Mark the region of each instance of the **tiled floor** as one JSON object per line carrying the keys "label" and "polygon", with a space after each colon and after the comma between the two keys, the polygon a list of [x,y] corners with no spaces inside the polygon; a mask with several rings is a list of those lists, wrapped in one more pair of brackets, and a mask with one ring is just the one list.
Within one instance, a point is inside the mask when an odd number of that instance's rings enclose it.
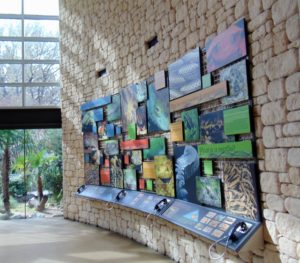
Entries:
{"label": "tiled floor", "polygon": [[60,263],[64,262],[73,263],[94,263],[98,262],[113,263],[125,263],[129,262],[134,263],[144,262],[151,263],[167,263],[174,262],[169,259],[156,253],[152,250],[133,241],[116,234],[92,226],[65,220],[61,218],[53,219],[38,219],[20,220],[0,221],[0,263]]}

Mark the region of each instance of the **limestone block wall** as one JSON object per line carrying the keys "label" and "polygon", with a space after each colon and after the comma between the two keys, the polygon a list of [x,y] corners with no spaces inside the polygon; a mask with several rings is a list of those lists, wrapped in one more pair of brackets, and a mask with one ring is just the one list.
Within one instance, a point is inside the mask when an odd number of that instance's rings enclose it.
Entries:
{"label": "limestone block wall", "polygon": [[[162,252],[179,262],[208,262],[208,244],[193,235],[162,220],[146,220],[144,214],[116,206],[109,211],[104,203],[75,198],[77,187],[84,183],[80,105],[89,100],[118,92],[123,86],[148,77],[177,59],[198,44],[202,49],[209,38],[224,30],[239,18],[245,17],[248,23],[251,69],[252,95],[254,99],[254,111],[259,163],[259,174],[264,223],[264,232],[265,248],[246,255],[233,256],[227,253],[226,262],[282,262],[293,263],[300,262],[300,147],[300,40],[299,1],[295,0],[132,0],[60,0],[62,105],[64,168],[64,217],[99,226],[121,233]],[[145,42],[157,35],[159,43],[151,49],[147,49]],[[109,74],[99,79],[96,72],[105,68]]]}

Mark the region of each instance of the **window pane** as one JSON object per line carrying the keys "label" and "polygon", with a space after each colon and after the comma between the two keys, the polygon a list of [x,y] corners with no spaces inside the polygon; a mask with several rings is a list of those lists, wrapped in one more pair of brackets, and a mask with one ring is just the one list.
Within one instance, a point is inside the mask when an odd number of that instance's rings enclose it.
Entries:
{"label": "window pane", "polygon": [[22,65],[18,64],[0,64],[0,83],[18,83],[22,82]]}
{"label": "window pane", "polygon": [[59,59],[59,43],[51,42],[25,42],[24,45],[25,59],[34,59],[32,60],[39,59]]}
{"label": "window pane", "polygon": [[0,36],[21,36],[22,32],[21,25],[21,20],[11,19],[0,19]]}
{"label": "window pane", "polygon": [[22,106],[22,88],[20,87],[0,87],[0,107],[13,106]]}
{"label": "window pane", "polygon": [[60,87],[26,87],[25,92],[25,105],[28,106],[60,106]]}
{"label": "window pane", "polygon": [[59,35],[59,21],[47,20],[25,20],[24,23],[24,33],[26,37],[58,37]]}
{"label": "window pane", "polygon": [[21,42],[5,41],[0,41],[0,59],[21,59],[22,57],[22,44]]}
{"label": "window pane", "polygon": [[59,65],[57,64],[52,65],[50,64],[26,64],[25,67],[25,82],[59,82],[60,74],[59,69]]}
{"label": "window pane", "polygon": [[0,0],[0,12],[3,14],[21,14],[21,0]]}
{"label": "window pane", "polygon": [[24,14],[41,15],[59,15],[59,9],[58,0],[47,0],[49,1],[41,0],[24,0]]}

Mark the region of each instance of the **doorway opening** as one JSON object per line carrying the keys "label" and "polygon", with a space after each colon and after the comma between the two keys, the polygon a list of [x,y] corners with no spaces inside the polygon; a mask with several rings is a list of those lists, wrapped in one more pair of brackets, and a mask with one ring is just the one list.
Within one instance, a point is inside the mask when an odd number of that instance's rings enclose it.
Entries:
{"label": "doorway opening", "polygon": [[12,130],[0,130],[0,174],[1,178],[0,185],[0,220],[31,218],[38,218],[62,216],[62,199],[63,195],[62,184],[62,133],[61,129],[17,129]]}

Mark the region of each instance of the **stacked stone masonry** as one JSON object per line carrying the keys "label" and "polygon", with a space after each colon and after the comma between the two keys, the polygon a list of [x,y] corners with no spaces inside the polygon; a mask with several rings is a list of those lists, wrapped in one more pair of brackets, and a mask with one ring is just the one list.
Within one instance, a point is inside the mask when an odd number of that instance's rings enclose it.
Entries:
{"label": "stacked stone masonry", "polygon": [[[209,262],[208,249],[209,244],[195,236],[162,220],[150,220],[146,222],[145,215],[122,207],[114,206],[109,212],[104,203],[75,198],[76,189],[84,183],[80,104],[105,95],[117,93],[123,86],[146,78],[163,69],[197,45],[203,48],[207,40],[228,27],[239,18],[245,17],[248,24],[252,90],[259,165],[259,174],[264,224],[265,249],[235,256],[228,253],[224,262],[282,262],[293,263],[300,262],[300,93],[300,28],[299,1],[295,0],[168,0],[161,1],[149,0],[112,0],[108,1],[92,0],[61,0],[60,5],[62,109],[64,165],[64,214],[66,218],[95,225],[118,232],[165,254],[179,262]],[[158,45],[147,50],[145,42],[158,35]],[[97,78],[96,72],[104,68],[109,72],[105,77]]]}

